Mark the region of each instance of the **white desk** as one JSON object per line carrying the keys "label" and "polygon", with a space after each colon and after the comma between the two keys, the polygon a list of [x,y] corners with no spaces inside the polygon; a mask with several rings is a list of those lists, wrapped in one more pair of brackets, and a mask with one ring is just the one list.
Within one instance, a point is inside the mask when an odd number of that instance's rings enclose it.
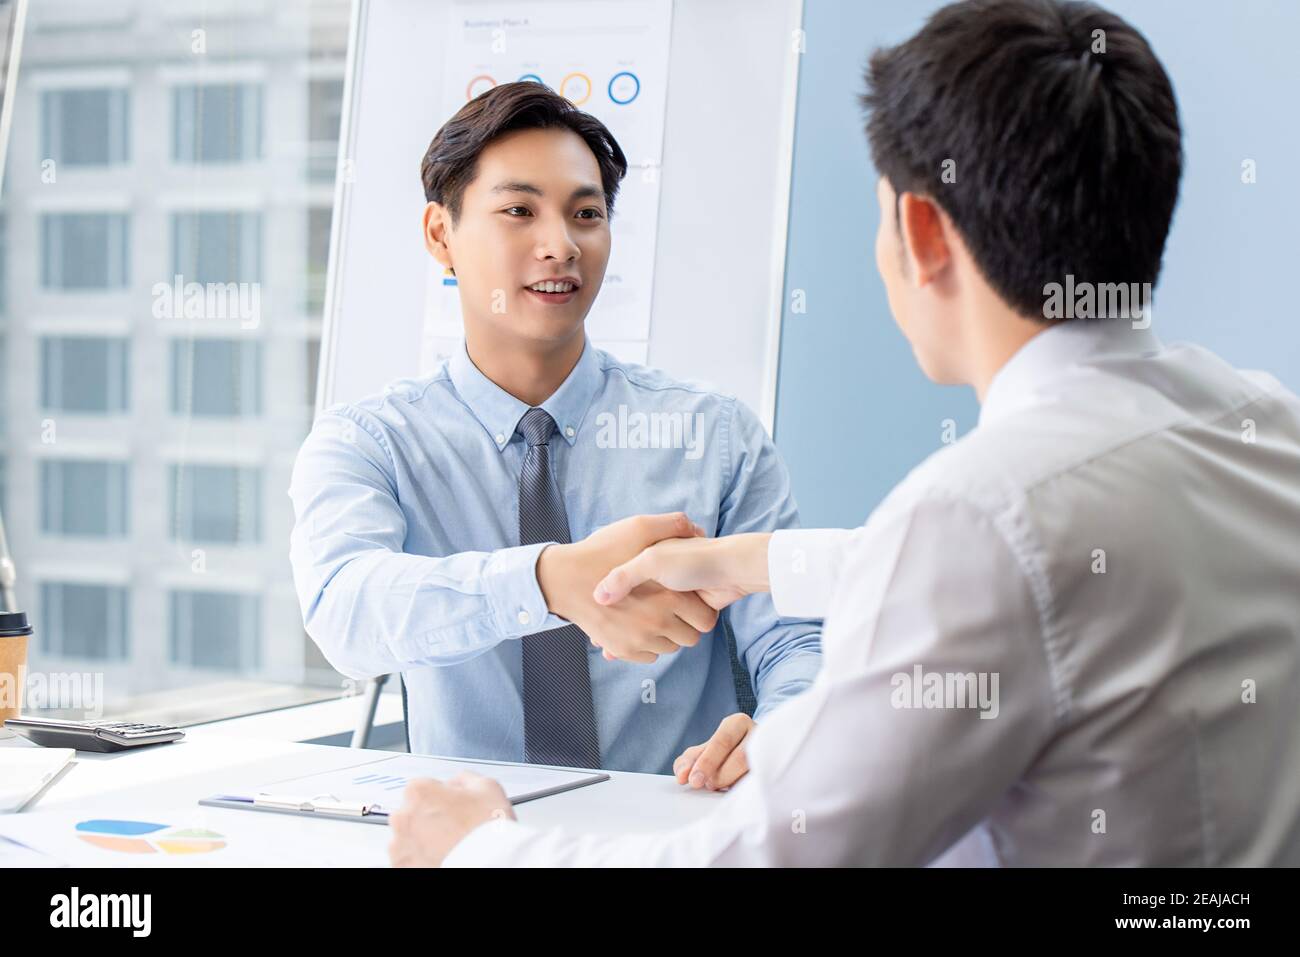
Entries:
{"label": "white desk", "polygon": [[[186,739],[179,743],[111,754],[77,752],[73,766],[22,814],[0,815],[0,833],[22,841],[25,817],[30,824],[70,815],[85,818],[157,816],[170,809],[193,809],[194,818],[217,832],[248,835],[250,828],[277,841],[270,864],[333,866],[385,866],[388,861],[389,828],[370,824],[198,806],[196,801],[209,795],[393,756],[395,752],[348,749],[229,734],[230,721],[186,729]],[[686,824],[714,808],[721,795],[682,787],[668,776],[609,771],[611,780],[516,806],[519,821],[538,826],[562,826],[574,832],[604,833],[663,830]],[[91,849],[80,859],[68,862],[79,865],[170,864],[181,860],[124,860],[130,856]],[[182,862],[192,866],[207,862],[220,865],[219,855],[198,855]],[[34,747],[22,738],[0,741],[0,747]]]}

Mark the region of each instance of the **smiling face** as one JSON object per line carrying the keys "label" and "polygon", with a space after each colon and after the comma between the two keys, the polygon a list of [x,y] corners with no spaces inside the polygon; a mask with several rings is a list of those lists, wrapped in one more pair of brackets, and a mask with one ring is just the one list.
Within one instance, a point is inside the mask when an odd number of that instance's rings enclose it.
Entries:
{"label": "smiling face", "polygon": [[560,345],[582,334],[584,320],[602,283],[610,251],[609,221],[599,164],[582,137],[565,128],[515,130],[493,141],[478,156],[475,176],[464,190],[459,216],[454,226],[447,208],[430,202],[425,212],[425,246],[442,264],[455,269],[467,338],[486,337],[496,342],[525,340],[538,345]]}

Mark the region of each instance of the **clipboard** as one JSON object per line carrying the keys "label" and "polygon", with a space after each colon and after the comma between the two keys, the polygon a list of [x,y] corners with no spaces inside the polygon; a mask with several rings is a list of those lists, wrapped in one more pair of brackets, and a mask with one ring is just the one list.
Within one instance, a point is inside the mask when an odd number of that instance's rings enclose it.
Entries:
{"label": "clipboard", "polygon": [[[383,800],[383,794],[357,797],[371,786],[387,791],[404,790],[406,776],[381,773],[401,768],[423,777],[445,777],[450,770],[472,770],[501,780],[512,805],[520,804],[609,780],[609,775],[601,771],[493,761],[397,754],[391,756],[290,779],[249,793],[223,793],[200,799],[198,803],[203,806],[256,811],[387,825],[389,812],[397,807],[393,799]],[[351,774],[351,782],[344,781]]]}
{"label": "clipboard", "polygon": [[365,823],[388,825],[388,813],[365,803],[341,802],[329,795],[323,795],[316,798],[298,798],[261,793],[252,796],[234,795],[215,795],[198,801],[203,806],[262,811],[313,817],[356,820]]}

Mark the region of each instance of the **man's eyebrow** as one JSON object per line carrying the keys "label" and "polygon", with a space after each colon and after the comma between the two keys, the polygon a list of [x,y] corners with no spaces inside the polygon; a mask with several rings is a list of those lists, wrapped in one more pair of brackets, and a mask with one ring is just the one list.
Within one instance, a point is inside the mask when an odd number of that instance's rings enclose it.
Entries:
{"label": "man's eyebrow", "polygon": [[493,187],[491,192],[518,192],[527,193],[539,196],[544,195],[542,190],[538,186],[523,182],[503,182]]}
{"label": "man's eyebrow", "polygon": [[[507,181],[493,187],[491,192],[519,192],[539,196],[544,196],[544,191],[535,185],[529,183],[516,181]],[[570,201],[589,198],[603,198],[605,194],[602,188],[593,184],[586,184],[575,189],[570,197]]]}

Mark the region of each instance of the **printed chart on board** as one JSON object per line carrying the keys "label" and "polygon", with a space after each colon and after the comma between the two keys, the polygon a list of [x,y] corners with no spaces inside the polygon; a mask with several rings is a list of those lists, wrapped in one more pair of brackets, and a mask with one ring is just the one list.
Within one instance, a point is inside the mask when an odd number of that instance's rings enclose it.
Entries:
{"label": "printed chart on board", "polygon": [[[639,0],[615,5],[576,0],[535,3],[462,1],[451,3],[444,45],[443,122],[471,99],[501,83],[519,81],[541,82],[604,122],[627,155],[629,171],[620,188],[611,225],[611,255],[603,284],[586,322],[591,341],[626,361],[645,363],[648,345],[659,200],[659,169],[662,158],[672,0]],[[420,374],[429,372],[458,345],[463,333],[456,279],[431,260],[426,289]]]}

